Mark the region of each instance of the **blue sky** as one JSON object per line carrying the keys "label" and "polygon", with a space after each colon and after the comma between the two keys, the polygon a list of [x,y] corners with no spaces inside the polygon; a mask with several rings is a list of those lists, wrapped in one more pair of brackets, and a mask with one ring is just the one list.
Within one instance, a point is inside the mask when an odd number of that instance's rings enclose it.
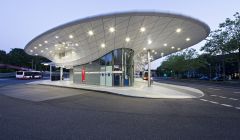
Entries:
{"label": "blue sky", "polygon": [[[23,48],[30,40],[46,30],[67,22],[78,19],[90,16],[113,12],[130,11],[142,11],[140,10],[149,11],[160,11],[167,12],[178,13],[193,17],[198,19],[208,24],[211,29],[216,29],[219,23],[224,21],[226,17],[231,17],[236,11],[240,12],[240,0],[200,0],[196,1],[190,0],[2,0],[0,6],[0,13],[1,23],[0,29],[1,33],[0,42],[0,49],[9,52],[13,48]],[[192,47],[198,49],[205,43],[202,42]],[[159,65],[161,61],[159,60],[153,63],[153,68]]]}

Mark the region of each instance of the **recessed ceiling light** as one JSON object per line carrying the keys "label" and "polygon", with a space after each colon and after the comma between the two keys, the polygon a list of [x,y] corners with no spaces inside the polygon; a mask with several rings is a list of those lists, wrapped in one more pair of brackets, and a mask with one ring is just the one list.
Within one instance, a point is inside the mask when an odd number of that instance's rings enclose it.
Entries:
{"label": "recessed ceiling light", "polygon": [[40,48],[42,45],[43,44],[39,44]]}
{"label": "recessed ceiling light", "polygon": [[157,52],[153,53],[156,54],[157,54]]}
{"label": "recessed ceiling light", "polygon": [[47,50],[48,50],[48,48],[44,48]]}
{"label": "recessed ceiling light", "polygon": [[79,46],[79,44],[77,43],[75,43],[75,46]]}
{"label": "recessed ceiling light", "polygon": [[88,35],[91,36],[95,33],[91,30],[89,32],[88,30]]}
{"label": "recessed ceiling light", "polygon": [[72,51],[72,55],[73,54],[76,52]]}
{"label": "recessed ceiling light", "polygon": [[181,50],[181,48],[179,48],[176,50]]}
{"label": "recessed ceiling light", "polygon": [[44,43],[47,44],[48,42],[49,41],[45,40]]}
{"label": "recessed ceiling light", "polygon": [[58,37],[60,36],[55,36],[56,39],[60,38]]}
{"label": "recessed ceiling light", "polygon": [[190,38],[186,38],[186,41],[190,41],[191,39]]}
{"label": "recessed ceiling light", "polygon": [[182,29],[181,28],[177,28],[176,31],[178,33],[180,33]]}
{"label": "recessed ceiling light", "polygon": [[53,45],[56,47],[59,45],[57,44]]}
{"label": "recessed ceiling light", "polygon": [[38,54],[35,54],[35,56],[38,56]]}
{"label": "recessed ceiling light", "polygon": [[102,48],[105,48],[106,45],[103,43],[101,45]]}
{"label": "recessed ceiling light", "polygon": [[69,35],[70,40],[71,39],[75,37],[73,35]]}
{"label": "recessed ceiling light", "polygon": [[156,50],[152,50],[153,54],[155,51]]}
{"label": "recessed ceiling light", "polygon": [[162,44],[166,47],[167,45],[167,43]]}
{"label": "recessed ceiling light", "polygon": [[152,44],[152,40],[149,39],[148,42],[149,45]]}
{"label": "recessed ceiling light", "polygon": [[37,49],[36,45],[34,48],[35,49]]}
{"label": "recessed ceiling light", "polygon": [[30,50],[30,52],[33,52],[33,50]]}
{"label": "recessed ceiling light", "polygon": [[128,37],[126,37],[125,41],[128,42],[130,41],[130,38]]}
{"label": "recessed ceiling light", "polygon": [[110,27],[109,30],[109,32],[113,33],[114,31],[115,33],[115,28],[114,27]]}
{"label": "recessed ceiling light", "polygon": [[171,49],[174,49],[176,47],[172,46]]}
{"label": "recessed ceiling light", "polygon": [[58,48],[58,50],[61,50],[61,48]]}
{"label": "recessed ceiling light", "polygon": [[161,53],[161,56],[165,55],[163,54],[165,53]]}
{"label": "recessed ceiling light", "polygon": [[146,48],[143,48],[143,50],[146,50]]}
{"label": "recessed ceiling light", "polygon": [[49,52],[52,53],[52,51]]}
{"label": "recessed ceiling light", "polygon": [[42,53],[45,51],[41,50],[41,54]]}
{"label": "recessed ceiling light", "polygon": [[145,27],[141,27],[140,30],[140,32],[145,32],[146,28]]}
{"label": "recessed ceiling light", "polygon": [[69,46],[64,47],[67,49],[68,47]]}

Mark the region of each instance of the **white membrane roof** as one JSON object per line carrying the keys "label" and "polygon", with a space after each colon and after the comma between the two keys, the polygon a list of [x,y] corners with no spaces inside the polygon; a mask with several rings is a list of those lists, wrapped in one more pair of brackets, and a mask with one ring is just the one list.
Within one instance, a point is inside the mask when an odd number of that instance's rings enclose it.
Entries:
{"label": "white membrane roof", "polygon": [[49,59],[58,65],[63,66],[70,67],[77,65],[88,63],[97,59],[111,51],[118,48],[129,48],[134,50],[136,64],[140,65],[139,63],[146,61],[144,56],[145,56],[147,48],[151,50],[152,61],[167,55],[192,46],[198,43],[207,37],[210,31],[208,25],[196,19],[186,16],[172,13],[152,12],[126,12],[122,13],[118,13],[108,14],[90,17],[78,20],[64,24],[49,30],[41,34],[32,40],[26,45],[25,50],[29,55],[37,55],[45,57]]}

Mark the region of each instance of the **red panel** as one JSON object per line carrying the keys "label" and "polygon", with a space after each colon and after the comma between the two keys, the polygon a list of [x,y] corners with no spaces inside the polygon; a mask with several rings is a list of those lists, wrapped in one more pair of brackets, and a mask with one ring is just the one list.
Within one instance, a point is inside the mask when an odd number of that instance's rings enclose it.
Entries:
{"label": "red panel", "polygon": [[82,71],[82,82],[85,81],[85,68],[83,66]]}

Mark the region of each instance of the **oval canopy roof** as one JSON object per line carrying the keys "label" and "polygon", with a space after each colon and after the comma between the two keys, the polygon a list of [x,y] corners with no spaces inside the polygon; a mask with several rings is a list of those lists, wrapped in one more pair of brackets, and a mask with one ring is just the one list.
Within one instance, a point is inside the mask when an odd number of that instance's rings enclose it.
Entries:
{"label": "oval canopy roof", "polygon": [[111,51],[118,48],[129,48],[134,50],[136,62],[144,61],[143,57],[147,49],[151,50],[152,61],[161,57],[178,51],[194,45],[198,43],[207,37],[210,31],[209,27],[204,23],[196,19],[189,17],[177,14],[157,12],[126,12],[124,13],[118,13],[95,16],[78,20],[56,27],[45,32],[33,39],[26,45],[25,50],[29,55],[39,55],[47,58],[59,65],[70,67],[77,65],[88,63],[97,59]]}

